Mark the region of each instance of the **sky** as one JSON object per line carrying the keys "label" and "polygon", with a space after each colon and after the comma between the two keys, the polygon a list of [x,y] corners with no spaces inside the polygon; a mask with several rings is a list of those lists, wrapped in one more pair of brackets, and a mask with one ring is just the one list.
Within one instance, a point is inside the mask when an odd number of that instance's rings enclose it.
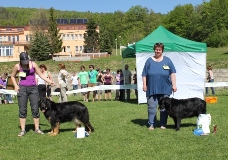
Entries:
{"label": "sky", "polygon": [[152,9],[155,13],[159,13],[166,14],[175,8],[175,6],[180,5],[190,4],[190,3],[194,6],[198,5],[203,3],[203,0],[1,0],[0,6],[5,7],[13,7],[34,8],[43,8],[48,9],[51,7],[53,7],[58,10],[65,10],[72,11],[85,12],[89,11],[95,13],[93,12],[103,13],[119,11],[127,12],[132,6],[140,5],[143,7],[147,7],[148,9]]}

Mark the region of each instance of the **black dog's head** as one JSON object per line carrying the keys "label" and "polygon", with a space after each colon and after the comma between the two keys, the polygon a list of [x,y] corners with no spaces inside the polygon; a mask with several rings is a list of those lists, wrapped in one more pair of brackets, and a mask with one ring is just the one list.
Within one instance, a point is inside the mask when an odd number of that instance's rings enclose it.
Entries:
{"label": "black dog's head", "polygon": [[51,108],[51,103],[50,99],[46,98],[41,98],[39,101],[39,107],[40,109],[43,113],[47,110]]}
{"label": "black dog's head", "polygon": [[168,111],[171,107],[172,105],[172,99],[174,98],[164,97],[160,99],[159,104],[159,110],[164,110],[164,109]]}

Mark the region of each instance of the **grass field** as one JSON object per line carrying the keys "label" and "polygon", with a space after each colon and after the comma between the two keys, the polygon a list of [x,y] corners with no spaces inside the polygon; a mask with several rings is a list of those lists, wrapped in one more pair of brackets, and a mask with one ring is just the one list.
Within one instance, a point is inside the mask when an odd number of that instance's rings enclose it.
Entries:
{"label": "grass field", "polygon": [[[157,160],[166,159],[200,159],[204,160],[224,159],[228,158],[227,148],[228,128],[226,121],[227,117],[227,104],[228,90],[220,90],[215,92],[218,96],[218,103],[214,104],[207,104],[207,113],[210,113],[212,117],[212,124],[218,124],[218,130],[216,134],[211,133],[209,136],[198,136],[192,135],[196,125],[196,117],[183,120],[181,130],[177,132],[172,129],[174,124],[171,118],[168,119],[168,127],[165,131],[158,128],[150,132],[147,127],[147,104],[142,104],[138,105],[136,100],[133,99],[129,102],[110,101],[94,102],[85,103],[89,110],[90,116],[90,120],[95,130],[89,137],[82,139],[77,139],[71,131],[74,130],[74,124],[69,122],[61,125],[60,135],[53,137],[46,133],[51,129],[49,124],[41,112],[40,127],[46,134],[40,135],[34,133],[34,128],[31,115],[30,106],[28,109],[28,114],[26,126],[26,135],[22,137],[16,137],[19,132],[18,109],[17,104],[0,105],[0,124],[1,128],[0,133],[1,140],[0,157],[1,160],[9,160],[16,159],[20,160],[53,159],[66,159],[70,160],[77,159],[126,159],[153,159]],[[70,96],[69,100],[81,100],[81,96]],[[133,91],[131,95],[134,99]],[[54,97],[54,102],[58,99]],[[213,131],[212,125],[210,130]]]}
{"label": "grass field", "polygon": [[[174,124],[171,118],[168,119],[168,125],[166,130],[162,130],[158,128],[152,131],[148,131],[147,120],[147,104],[142,104],[138,105],[135,99],[128,102],[111,101],[93,102],[85,103],[89,110],[90,116],[90,120],[95,130],[89,137],[82,139],[77,139],[71,131],[75,129],[74,123],[67,123],[61,124],[60,134],[55,137],[50,136],[46,133],[50,130],[50,125],[41,112],[40,127],[45,133],[44,135],[39,135],[35,133],[31,115],[30,107],[28,107],[28,114],[26,126],[27,134],[23,137],[16,137],[20,130],[18,118],[18,108],[17,104],[0,105],[0,136],[1,140],[0,151],[0,160],[8,160],[17,159],[19,160],[56,159],[60,160],[65,159],[71,160],[80,159],[115,159],[120,160],[137,159],[144,160],[152,159],[157,160],[168,159],[172,160],[193,159],[211,160],[218,159],[222,160],[228,158],[227,148],[228,128],[226,121],[227,111],[227,104],[228,90],[215,90],[218,97],[218,103],[214,104],[207,104],[207,113],[210,113],[212,118],[212,124],[217,124],[218,130],[216,134],[211,133],[209,136],[196,136],[192,134],[196,126],[196,117],[182,120],[181,130],[177,132],[172,129]],[[68,72],[78,71],[81,65],[87,66],[94,63],[96,69],[98,67],[102,69],[111,68],[112,72],[122,67],[122,57],[114,55],[108,58],[96,59],[86,62],[65,62]],[[219,68],[227,68],[228,62],[227,48],[208,48],[207,57],[207,64],[212,64],[214,69]],[[51,60],[43,62],[36,62],[39,64],[44,63],[51,72],[57,72],[59,62],[53,62]],[[0,73],[6,72],[10,73],[16,62],[1,63]],[[135,64],[135,59],[124,59],[124,63],[130,64],[130,70],[134,70]],[[82,100],[81,96],[70,96],[68,100]],[[57,101],[57,97],[54,97],[54,101]],[[132,92],[131,97],[135,98]],[[210,130],[213,131],[212,125]]]}
{"label": "grass field", "polygon": [[[91,64],[95,65],[95,69],[100,68],[101,70],[105,70],[105,69],[110,67],[111,71],[115,71],[118,69],[122,68],[123,64],[129,64],[129,70],[134,71],[136,60],[135,62],[135,58],[128,58],[124,59],[119,55],[117,56],[114,54],[110,56],[111,57],[96,59],[92,59],[89,61],[78,62],[74,62],[68,61],[69,62],[64,62],[69,73],[70,72],[76,72],[80,71],[80,65],[84,65],[88,71],[88,66]],[[208,48],[207,53],[207,64],[213,65],[213,69],[222,68],[227,68],[228,66],[228,48]],[[55,73],[57,73],[59,69],[58,64],[62,62],[57,62],[50,60],[47,61],[37,61],[37,64],[45,64],[50,72]],[[11,73],[12,71],[13,66],[19,62],[4,62],[0,68],[0,73],[4,73],[6,72]],[[115,50],[113,50],[113,53],[115,53]],[[119,53],[119,52],[120,51],[116,52]]]}

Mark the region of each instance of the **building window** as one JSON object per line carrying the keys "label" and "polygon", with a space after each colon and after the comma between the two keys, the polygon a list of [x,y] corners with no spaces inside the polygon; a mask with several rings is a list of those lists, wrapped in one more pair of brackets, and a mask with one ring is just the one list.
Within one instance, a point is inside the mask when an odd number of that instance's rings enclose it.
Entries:
{"label": "building window", "polygon": [[75,39],[78,40],[78,34],[75,34]]}
{"label": "building window", "polygon": [[78,52],[78,46],[75,46],[75,51]]}
{"label": "building window", "polygon": [[27,42],[28,40],[29,42],[28,35],[25,36]]}
{"label": "building window", "polygon": [[80,53],[82,50],[82,46],[80,46]]}
{"label": "building window", "polygon": [[74,34],[71,34],[71,40],[74,40]]}
{"label": "building window", "polygon": [[13,56],[13,46],[0,46],[0,56]]}
{"label": "building window", "polygon": [[70,52],[70,46],[67,46],[67,52]]}
{"label": "building window", "polygon": [[63,52],[66,52],[66,48],[67,47],[63,46]]}
{"label": "building window", "polygon": [[12,41],[14,45],[15,43],[16,39],[15,41],[15,36],[12,36]]}
{"label": "building window", "polygon": [[8,41],[11,41],[11,36],[8,36]]}
{"label": "building window", "polygon": [[16,41],[19,41],[19,36],[16,36]]}
{"label": "building window", "polygon": [[3,40],[1,41],[7,41],[7,37],[5,36],[3,36]]}
{"label": "building window", "polygon": [[82,34],[79,34],[80,38],[78,39],[82,40]]}
{"label": "building window", "polygon": [[67,34],[67,40],[70,40],[70,34]]}
{"label": "building window", "polygon": [[63,38],[61,39],[66,40],[65,38],[65,34],[63,34]]}

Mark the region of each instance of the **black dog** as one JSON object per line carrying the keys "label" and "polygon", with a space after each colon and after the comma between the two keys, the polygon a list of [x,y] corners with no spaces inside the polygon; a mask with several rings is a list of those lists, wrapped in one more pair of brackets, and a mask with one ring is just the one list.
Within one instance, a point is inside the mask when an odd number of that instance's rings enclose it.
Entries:
{"label": "black dog", "polygon": [[48,133],[52,135],[56,135],[59,133],[60,127],[60,123],[65,122],[73,121],[76,125],[76,129],[75,132],[77,131],[77,127],[81,126],[79,125],[83,125],[85,126],[87,131],[92,132],[94,131],[94,129],[91,125],[89,121],[89,115],[87,107],[83,104],[77,101],[73,101],[61,103],[56,103],[52,101],[47,98],[41,98],[39,102],[39,107],[42,112],[43,112],[47,120],[50,122],[51,126],[51,132]]}
{"label": "black dog", "polygon": [[161,110],[165,109],[170,117],[172,117],[174,121],[175,125],[175,129],[178,130],[180,129],[181,119],[186,118],[197,116],[198,118],[199,114],[205,114],[206,112],[206,102],[203,100],[199,98],[180,99],[176,99],[167,97],[163,97],[159,102],[159,109]]}

